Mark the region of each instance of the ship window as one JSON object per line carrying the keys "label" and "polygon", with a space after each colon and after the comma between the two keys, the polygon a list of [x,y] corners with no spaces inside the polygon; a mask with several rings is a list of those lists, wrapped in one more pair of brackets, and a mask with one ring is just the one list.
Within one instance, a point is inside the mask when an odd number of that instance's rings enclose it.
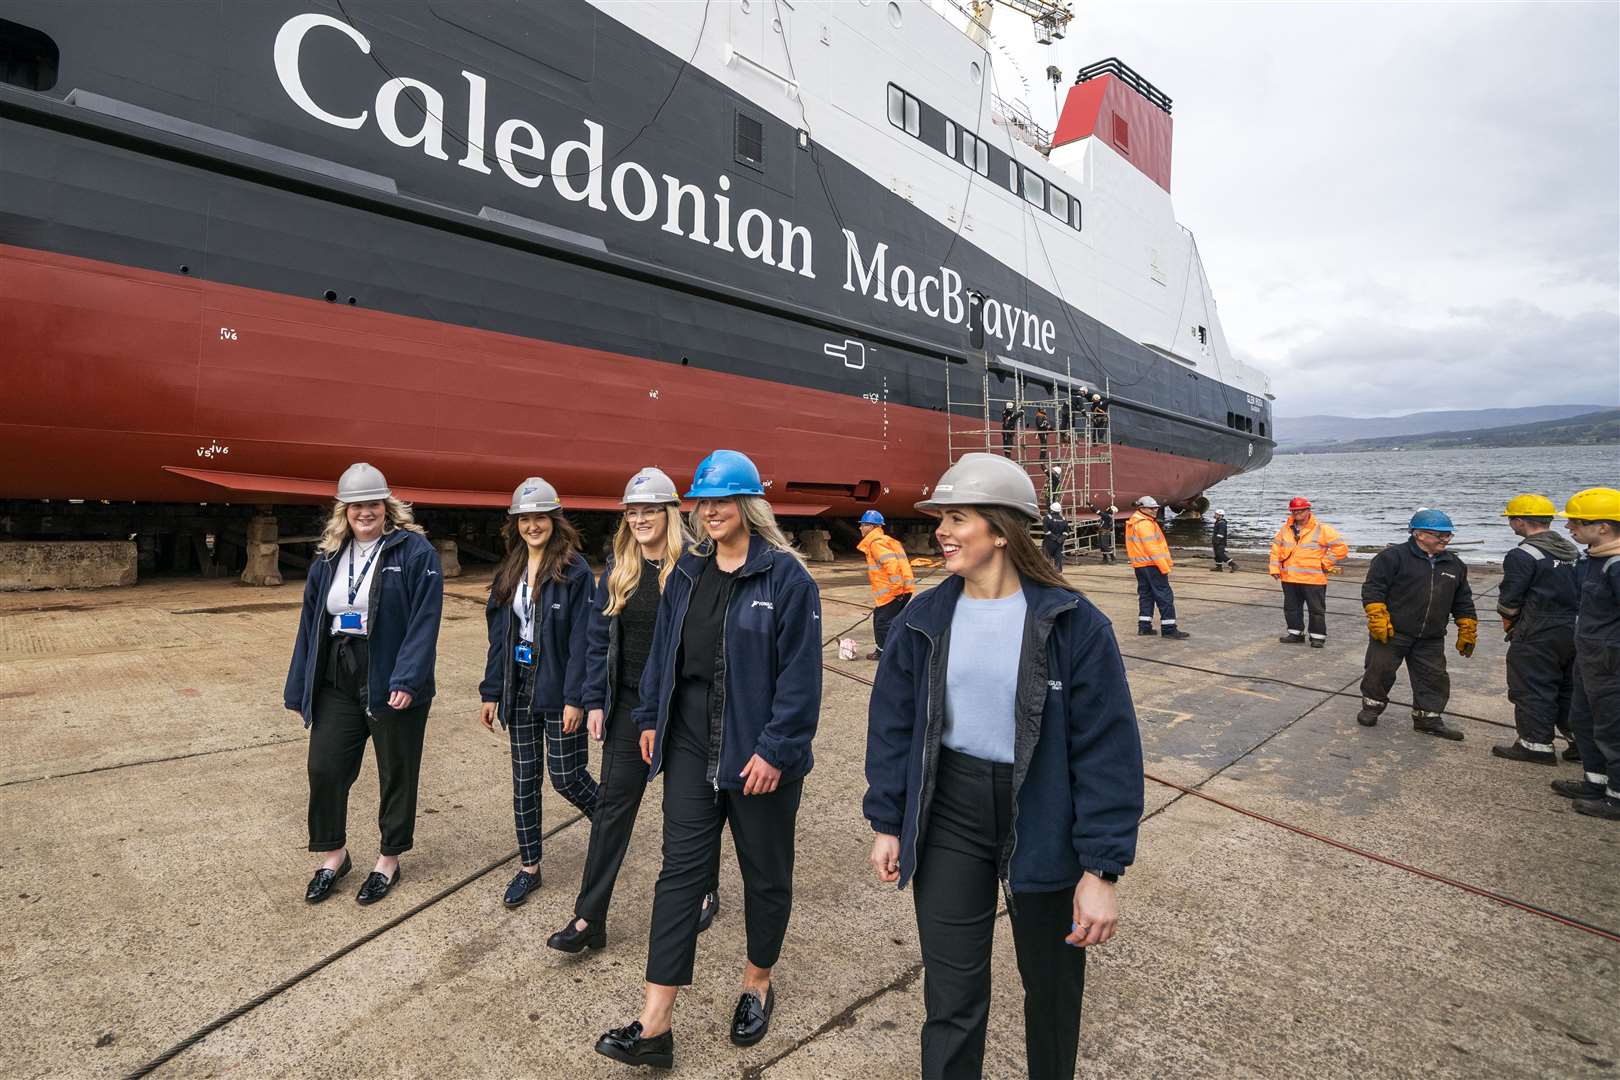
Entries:
{"label": "ship window", "polygon": [[59,58],[59,50],[51,38],[37,30],[8,20],[0,19],[0,82],[34,91],[45,91],[51,89],[57,81]]}
{"label": "ship window", "polygon": [[1113,141],[1117,149],[1122,153],[1129,154],[1130,150],[1129,141],[1129,126],[1127,120],[1115,113],[1112,118],[1113,134]]}
{"label": "ship window", "polygon": [[891,123],[913,136],[920,136],[921,128],[921,104],[916,98],[890,83],[888,90],[888,116]]}
{"label": "ship window", "polygon": [[762,168],[764,155],[763,124],[761,120],[739,112],[736,114],[735,131],[735,156],[738,161],[756,168]]}
{"label": "ship window", "polygon": [[954,156],[956,145],[957,129],[955,123],[947,119],[945,122],[945,132],[944,147],[946,153]]}
{"label": "ship window", "polygon": [[1054,186],[1049,189],[1049,210],[1053,215],[1066,222],[1069,218],[1069,198],[1067,194]]}
{"label": "ship window", "polygon": [[961,161],[982,176],[988,177],[990,166],[990,149],[986,142],[965,129],[961,133]]}
{"label": "ship window", "polygon": [[1201,344],[1208,344],[1208,338],[1207,327],[1200,325],[1195,328],[1197,338]]}
{"label": "ship window", "polygon": [[1075,198],[1070,202],[1071,215],[1070,222],[1076,231],[1082,231],[1082,219],[1081,204],[1079,199]]}
{"label": "ship window", "polygon": [[1044,181],[1040,176],[1026,169],[1023,174],[1023,195],[1026,201],[1038,207],[1044,208],[1046,202]]}
{"label": "ship window", "polygon": [[1267,436],[1267,423],[1261,420],[1259,427],[1259,434],[1263,437]]}
{"label": "ship window", "polygon": [[1019,168],[1016,161],[1009,160],[1008,164],[1009,168],[1008,182],[1009,190],[1016,194],[1020,191],[1019,178]]}

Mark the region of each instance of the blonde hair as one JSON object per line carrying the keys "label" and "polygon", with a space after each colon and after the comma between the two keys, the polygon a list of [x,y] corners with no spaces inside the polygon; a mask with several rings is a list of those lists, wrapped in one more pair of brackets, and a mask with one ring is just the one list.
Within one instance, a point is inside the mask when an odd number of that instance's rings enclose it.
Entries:
{"label": "blonde hair", "polygon": [[[621,517],[612,545],[614,565],[608,580],[608,600],[603,610],[605,615],[612,616],[622,611],[640,582],[642,551],[627,520]],[[680,556],[692,542],[677,504],[663,504],[666,528],[657,586],[661,593]]]}
{"label": "blonde hair", "polygon": [[[793,547],[781,528],[767,500],[761,496],[741,495],[733,497],[741,514],[745,533],[757,533],[768,542],[771,547],[790,556],[802,564],[806,563],[805,556]],[[714,544],[712,538],[708,538],[702,527],[696,507],[691,513],[692,532],[705,538],[694,550],[705,557],[713,552]]]}
{"label": "blonde hair", "polygon": [[[352,535],[346,513],[347,503],[334,501],[316,550],[319,555],[336,555]],[[390,496],[382,501],[385,507],[383,535],[402,528],[425,536],[425,530],[415,522],[411,504]]]}

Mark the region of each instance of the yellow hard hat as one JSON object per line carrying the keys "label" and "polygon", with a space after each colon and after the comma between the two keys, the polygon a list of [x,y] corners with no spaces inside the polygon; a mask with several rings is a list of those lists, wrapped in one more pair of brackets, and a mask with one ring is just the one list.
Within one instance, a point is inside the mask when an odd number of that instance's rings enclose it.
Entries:
{"label": "yellow hard hat", "polygon": [[1595,487],[1580,491],[1571,496],[1566,505],[1563,516],[1572,520],[1599,521],[1620,521],[1620,490],[1609,488]]}
{"label": "yellow hard hat", "polygon": [[1551,500],[1539,494],[1520,494],[1510,499],[1507,503],[1503,515],[1508,517],[1551,518],[1557,516],[1557,508]]}

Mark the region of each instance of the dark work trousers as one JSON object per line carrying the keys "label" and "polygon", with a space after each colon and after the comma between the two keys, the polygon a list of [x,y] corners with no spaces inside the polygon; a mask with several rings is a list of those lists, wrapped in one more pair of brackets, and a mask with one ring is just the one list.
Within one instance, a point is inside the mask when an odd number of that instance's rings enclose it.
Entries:
{"label": "dark work trousers", "polygon": [[[592,819],[581,889],[575,904],[575,917],[596,925],[605,922],[614,889],[647,786],[648,767],[640,753],[639,730],[631,714],[631,708],[621,699],[606,722],[596,809]],[[717,891],[720,845],[714,846],[708,891]]]}
{"label": "dark work trousers", "polygon": [[899,596],[887,603],[875,608],[873,614],[873,624],[876,649],[881,652],[886,642],[892,623],[905,608],[911,598],[910,593]]}
{"label": "dark work trousers", "polygon": [[[930,1080],[981,1077],[991,992],[991,953],[999,899],[997,863],[1009,831],[1011,767],[942,748],[934,795],[913,886],[925,978],[926,1017],[921,1037],[922,1076]],[[1087,953],[1063,941],[1072,928],[1073,889],[1052,892],[1020,892],[1013,897],[1010,919],[1024,997],[1027,1074],[1032,1080],[1072,1080],[1075,1073]]]}
{"label": "dark work trousers", "polygon": [[737,790],[715,790],[706,779],[707,762],[703,753],[679,738],[666,738],[663,762],[664,790],[663,862],[655,888],[645,980],[656,985],[683,986],[692,983],[700,909],[721,844],[721,829],[729,825],[743,881],[747,960],[758,968],[772,968],[778,960],[791,912],[796,819],[804,781],[783,784],[769,794],[745,796]]}
{"label": "dark work trousers", "polygon": [[1444,637],[1414,638],[1397,632],[1388,643],[1369,639],[1361,688],[1364,706],[1376,712],[1383,711],[1400,665],[1405,662],[1412,689],[1414,711],[1437,713],[1443,712],[1449,700],[1449,677],[1446,669]]}
{"label": "dark work trousers", "polygon": [[1569,624],[1526,628],[1516,627],[1507,652],[1507,694],[1514,707],[1515,725],[1520,741],[1530,749],[1551,751],[1555,730],[1568,731],[1574,680],[1574,626]]}
{"label": "dark work trousers", "polygon": [[539,865],[542,855],[542,838],[539,754],[541,743],[545,744],[547,769],[555,789],[568,801],[589,816],[595,812],[598,798],[598,783],[588,774],[589,738],[583,723],[574,733],[564,733],[560,712],[535,713],[532,709],[533,665],[515,665],[511,715],[507,723],[512,761],[514,821],[523,866]]}
{"label": "dark work trousers", "polygon": [[1053,564],[1055,569],[1061,574],[1064,568],[1064,555],[1060,540],[1058,547],[1043,542],[1043,552]]}
{"label": "dark work trousers", "polygon": [[1226,566],[1229,561],[1226,542],[1216,539],[1213,543],[1213,558],[1217,568],[1218,569]]}
{"label": "dark work trousers", "polygon": [[371,718],[366,711],[367,648],[364,639],[333,640],[315,690],[307,767],[309,784],[308,826],[310,852],[327,852],[346,847],[346,823],[349,792],[360,771],[368,738],[372,739],[379,777],[380,794],[379,821],[382,856],[396,856],[412,848],[421,759],[429,705],[417,706]]}
{"label": "dark work trousers", "polygon": [[1161,626],[1176,627],[1174,599],[1168,576],[1156,566],[1134,567],[1139,601],[1139,625],[1151,626],[1154,607],[1158,608]]}
{"label": "dark work trousers", "polygon": [[1327,589],[1325,584],[1319,585],[1282,582],[1284,615],[1287,630],[1290,635],[1301,638],[1306,632],[1305,610],[1309,612],[1309,636],[1312,641],[1326,641],[1325,605]]}
{"label": "dark work trousers", "polygon": [[1606,648],[1577,652],[1574,668],[1574,682],[1570,722],[1587,781],[1606,784],[1609,792],[1620,798],[1620,736],[1620,646],[1611,645]]}

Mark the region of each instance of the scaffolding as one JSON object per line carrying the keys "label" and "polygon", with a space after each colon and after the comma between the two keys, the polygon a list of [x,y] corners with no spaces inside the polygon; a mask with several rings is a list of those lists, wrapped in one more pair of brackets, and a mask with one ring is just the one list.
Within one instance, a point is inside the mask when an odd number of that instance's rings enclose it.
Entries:
{"label": "scaffolding", "polygon": [[[1097,508],[1111,505],[1114,495],[1111,426],[1106,408],[1094,413],[1089,398],[1093,391],[1100,393],[1104,404],[1109,401],[1108,385],[1096,389],[1074,376],[1068,362],[1061,373],[988,356],[967,360],[947,360],[945,376],[948,466],[970,452],[1000,453],[1015,462],[1031,477],[1044,514],[1052,502],[1058,502],[1071,527],[1065,540],[1065,555],[1077,555],[1096,547],[1099,532]],[[1044,525],[1037,522],[1031,533],[1038,543],[1044,538]],[[1008,402],[1016,422],[1007,427]],[[1042,412],[1049,427],[1041,429],[1038,418]]]}

